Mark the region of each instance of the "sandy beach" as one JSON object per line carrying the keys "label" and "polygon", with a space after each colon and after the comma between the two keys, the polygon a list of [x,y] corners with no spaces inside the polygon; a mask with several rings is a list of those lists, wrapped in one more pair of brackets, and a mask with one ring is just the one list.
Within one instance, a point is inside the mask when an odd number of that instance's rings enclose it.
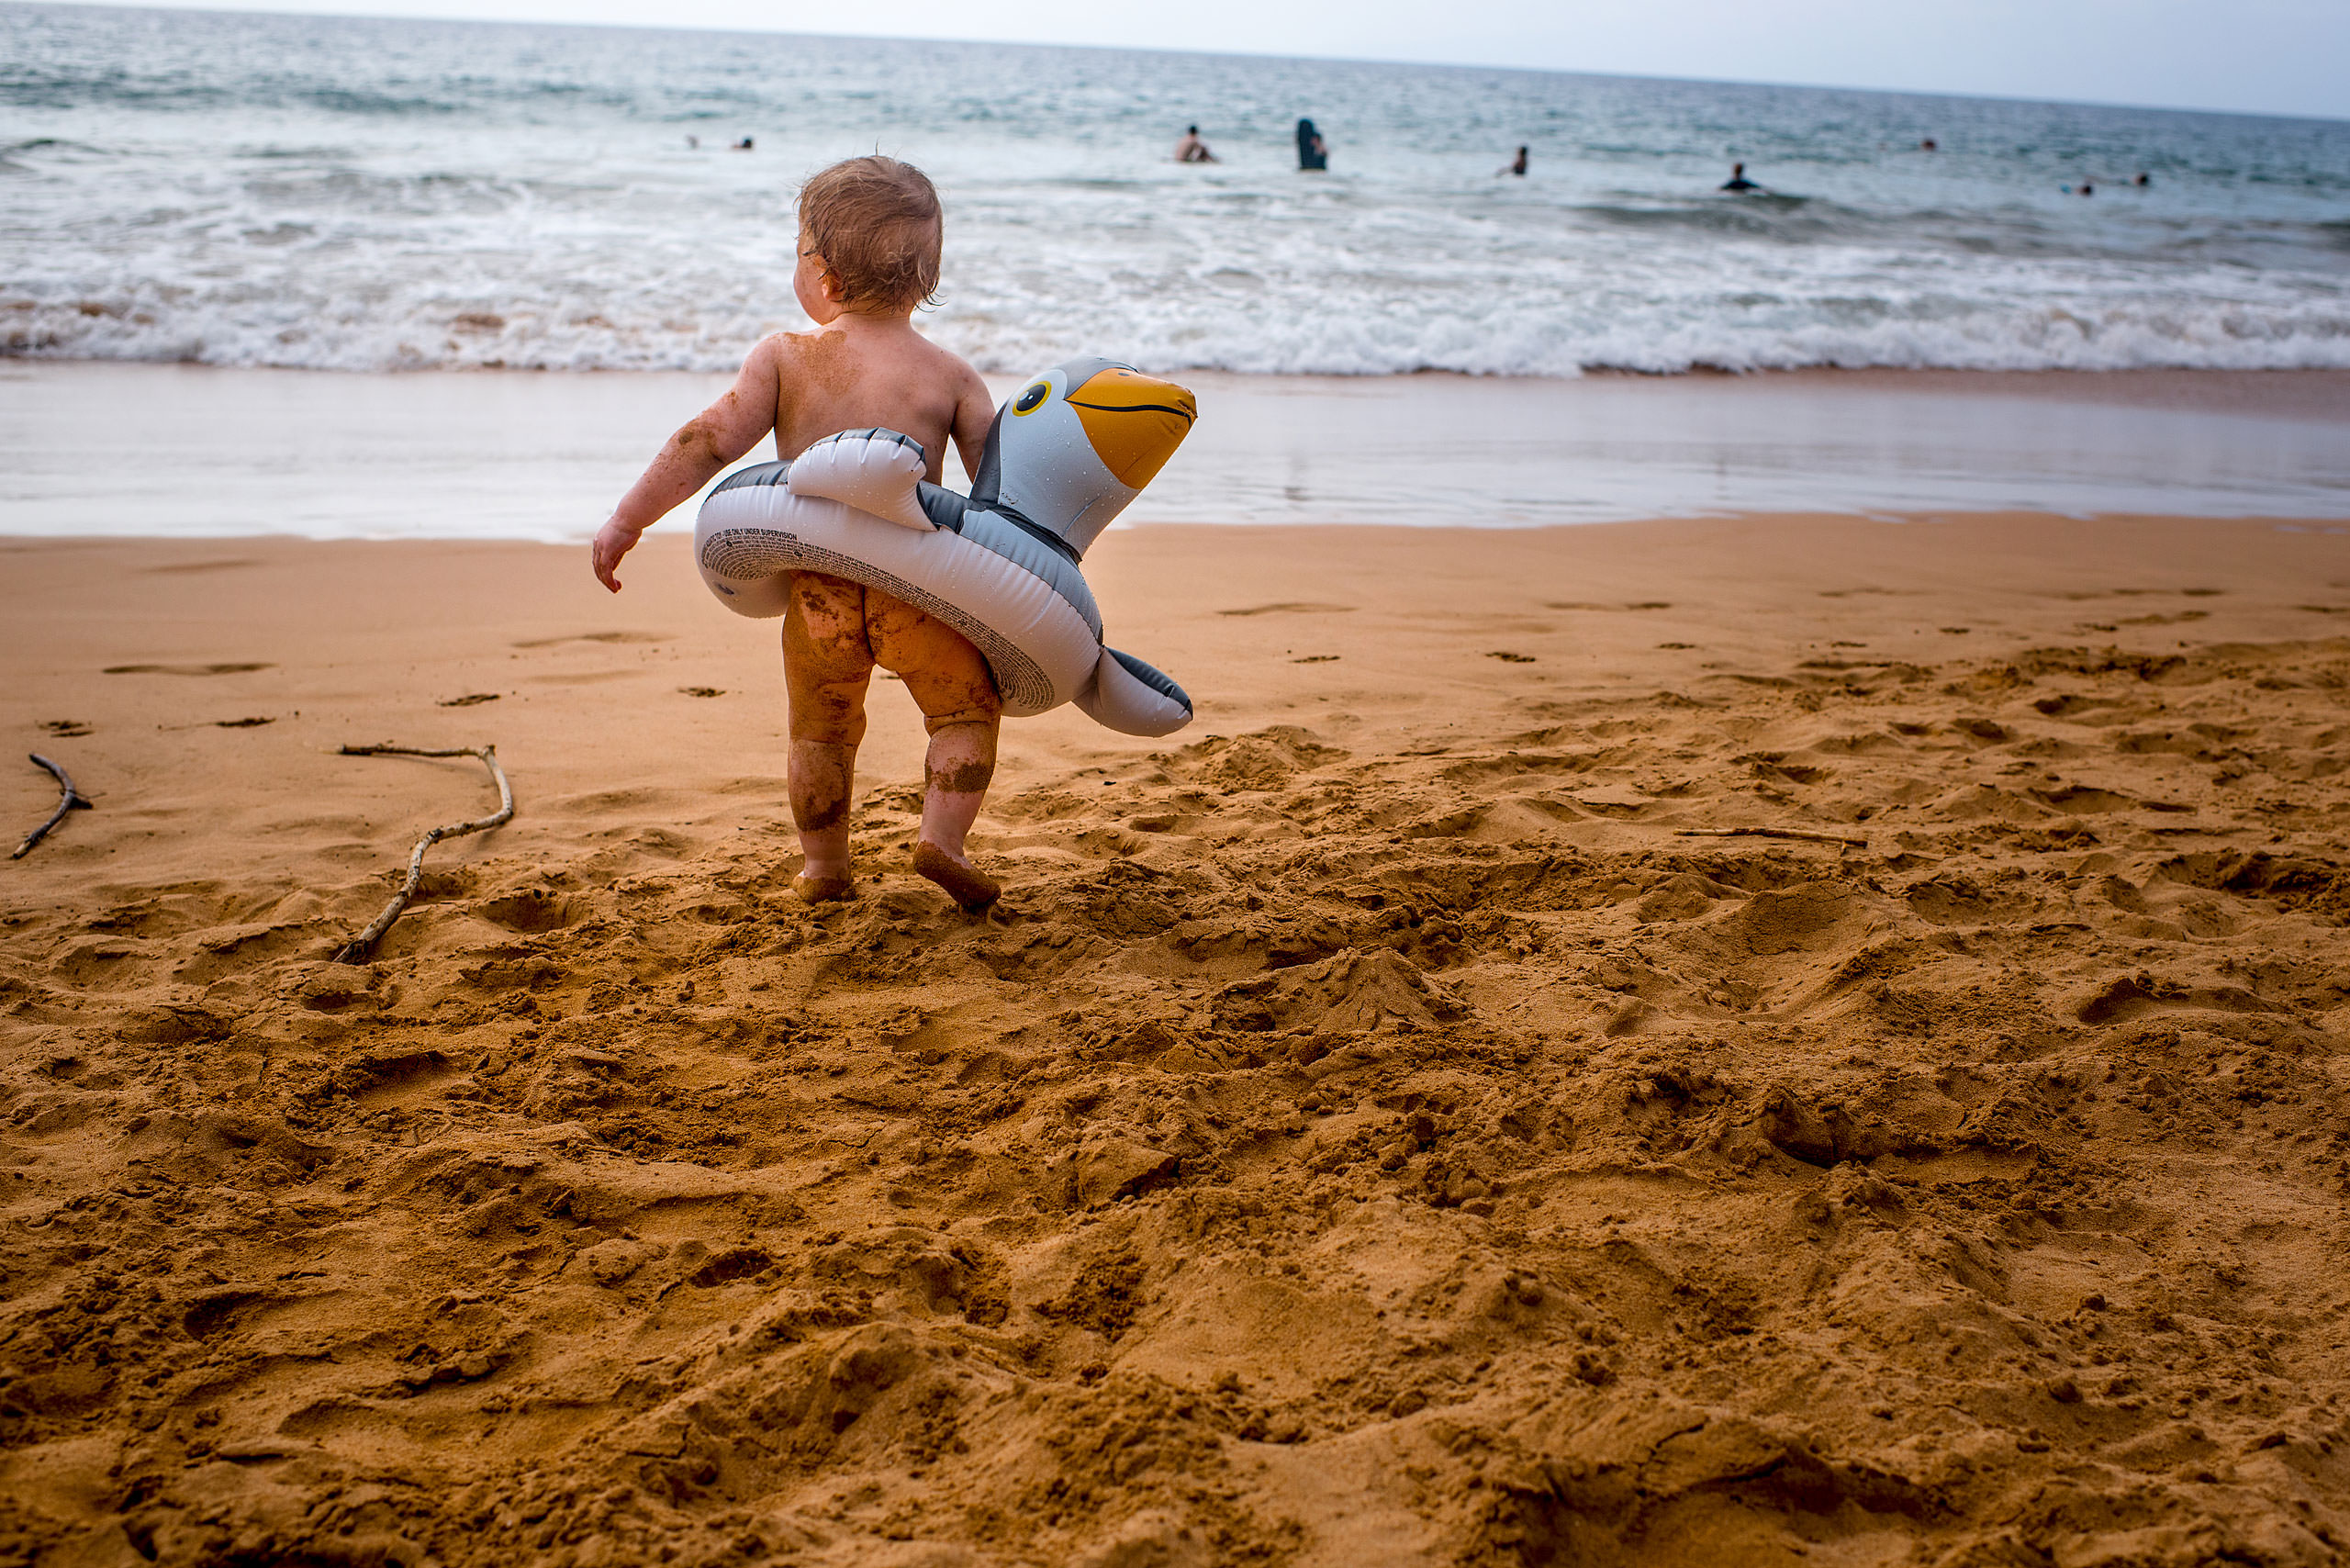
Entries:
{"label": "sandy beach", "polygon": [[[2332,16],[2113,17],[2087,3],[1993,14],[1409,15],[1010,8],[957,17],[550,1],[486,18],[0,4],[0,1568],[2341,1568],[2350,1546],[2350,172]],[[956,542],[1026,567],[893,566],[853,534],[832,542],[909,599],[1012,576],[974,637],[1085,606],[1055,555],[1080,553],[1107,643],[1180,681],[1194,722],[1145,741],[1062,709],[1011,722],[970,851],[1004,896],[976,915],[912,872],[926,736],[884,676],[851,795],[855,897],[799,902],[778,625],[731,615],[697,574],[689,498],[599,588],[587,542],[715,478],[699,458],[873,425],[972,436],[979,400],[954,354],[1012,411],[947,485],[1001,510]],[[748,573],[785,544],[748,526],[717,535]]]}
{"label": "sandy beach", "polygon": [[[1541,1564],[2327,1564],[2350,1550],[2350,1120],[2344,1116],[2350,538],[2306,521],[1984,514],[1898,522],[1796,515],[1511,531],[1147,526],[1110,535],[1088,564],[1112,637],[1185,682],[1200,718],[1164,743],[1114,736],[1069,711],[1014,723],[974,850],[1010,890],[983,921],[905,873],[922,734],[912,704],[879,690],[859,790],[860,898],[819,914],[792,902],[774,627],[726,616],[694,581],[681,536],[650,539],[608,599],[576,550],[520,543],[18,539],[0,543],[0,823],[14,843],[56,800],[26,752],[56,757],[95,803],[0,874],[0,1061],[8,1096],[0,1253],[0,1561],[66,1563]],[[329,958],[386,900],[418,834],[495,804],[477,763],[336,756],[369,742],[496,746],[520,800],[510,826],[434,848],[420,899],[364,968]]]}

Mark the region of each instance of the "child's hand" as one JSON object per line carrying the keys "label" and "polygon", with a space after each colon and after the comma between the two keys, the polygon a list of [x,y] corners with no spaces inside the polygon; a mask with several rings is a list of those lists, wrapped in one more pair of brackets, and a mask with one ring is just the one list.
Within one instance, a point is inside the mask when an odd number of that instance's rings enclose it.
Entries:
{"label": "child's hand", "polygon": [[610,592],[619,593],[622,585],[614,574],[619,562],[639,540],[642,531],[627,524],[615,516],[600,528],[592,544],[592,560],[595,576]]}

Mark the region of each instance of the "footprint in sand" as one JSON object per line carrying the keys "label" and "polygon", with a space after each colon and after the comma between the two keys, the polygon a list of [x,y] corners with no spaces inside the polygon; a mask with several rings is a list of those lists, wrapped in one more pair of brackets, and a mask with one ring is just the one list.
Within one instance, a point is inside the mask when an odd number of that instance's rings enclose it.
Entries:
{"label": "footprint in sand", "polygon": [[1862,902],[1843,888],[1830,882],[1813,882],[1754,893],[1729,919],[1724,927],[1757,957],[1818,952],[1839,946],[1848,923],[1865,912]]}
{"label": "footprint in sand", "polygon": [[576,642],[613,644],[656,644],[673,640],[672,634],[629,631],[612,631],[563,635],[519,641],[509,644],[517,649],[534,650]]}
{"label": "footprint in sand", "polygon": [[260,671],[274,667],[271,664],[255,662],[202,664],[160,664],[147,663],[106,666],[102,673],[112,675],[142,674],[164,674],[179,676],[214,676]]}
{"label": "footprint in sand", "polygon": [[85,721],[62,720],[42,721],[38,727],[48,735],[62,738],[72,738],[88,735],[94,732],[94,726]]}
{"label": "footprint in sand", "polygon": [[489,899],[476,906],[478,913],[493,924],[519,933],[536,934],[561,929],[573,923],[576,916],[571,901],[549,889],[531,889]]}
{"label": "footprint in sand", "polygon": [[1341,613],[1353,611],[1357,607],[1350,605],[1308,601],[1283,601],[1243,608],[1217,610],[1218,615],[1232,617],[1244,617],[1272,613]]}
{"label": "footprint in sand", "polygon": [[162,564],[143,568],[143,575],[178,575],[209,573],[261,566],[261,561],[252,558],[229,559]]}

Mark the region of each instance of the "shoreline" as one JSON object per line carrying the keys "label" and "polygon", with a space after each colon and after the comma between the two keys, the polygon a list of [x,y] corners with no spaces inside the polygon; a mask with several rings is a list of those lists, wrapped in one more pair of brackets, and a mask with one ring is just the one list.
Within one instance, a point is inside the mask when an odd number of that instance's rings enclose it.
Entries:
{"label": "shoreline", "polygon": [[[2330,521],[2350,513],[2350,372],[1802,372],[1708,376],[1614,375],[1550,380],[1426,375],[1324,378],[1193,375],[1204,415],[1192,438],[1120,521],[1524,527],[1652,518],[1834,511],[1875,517],[2036,510],[2068,515],[2185,514]],[[674,372],[354,373],[17,360],[0,363],[0,443],[22,456],[0,480],[0,535],[587,538],[663,438],[724,388],[730,377]]]}
{"label": "shoreline", "polygon": [[[2350,419],[2350,367],[2244,368],[2155,366],[2103,369],[1817,364],[1740,370],[1701,364],[1677,371],[1652,371],[1608,365],[1589,366],[1570,376],[1475,373],[1431,367],[1398,372],[1334,373],[1244,372],[1204,366],[1154,370],[1154,374],[1229,380],[1339,386],[1394,382],[1570,385],[1581,382],[1770,384],[1859,384],[1881,377],[1887,385],[1931,385],[1937,389],[2017,392],[2041,387],[2063,398],[2119,387],[2133,398],[2165,399],[2196,386],[2236,388],[2221,399],[2265,412],[2304,410],[2325,419]],[[487,365],[334,369],[290,365],[219,364],[202,361],[0,353],[0,372],[46,366],[118,367],[329,378],[724,378],[732,373],[666,368],[562,368]],[[981,372],[991,386],[1017,387],[1024,377],[1006,372]],[[2273,401],[2260,395],[2269,388],[2285,394]]]}
{"label": "shoreline", "polygon": [[[1881,383],[1890,388],[2023,396],[2041,395],[2061,401],[2118,402],[2130,406],[2174,408],[2350,422],[2350,370],[2325,368],[2267,370],[2165,367],[2106,370],[2047,369],[2043,370],[1972,369],[1932,366],[1810,366],[1798,369],[1689,373],[1737,380],[1750,378],[1850,386]],[[1585,377],[1616,376],[1651,379],[1639,372],[1585,371]]]}

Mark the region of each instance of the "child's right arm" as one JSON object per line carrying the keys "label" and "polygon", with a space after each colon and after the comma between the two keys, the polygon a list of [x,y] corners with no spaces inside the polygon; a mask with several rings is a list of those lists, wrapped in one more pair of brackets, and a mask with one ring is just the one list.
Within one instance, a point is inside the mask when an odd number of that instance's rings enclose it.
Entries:
{"label": "child's right arm", "polygon": [[778,404],[780,339],[769,336],[752,349],[733,388],[669,439],[596,535],[591,553],[595,576],[612,592],[621,591],[615,567],[645,530],[688,498],[730,464],[744,454],[773,428]]}

